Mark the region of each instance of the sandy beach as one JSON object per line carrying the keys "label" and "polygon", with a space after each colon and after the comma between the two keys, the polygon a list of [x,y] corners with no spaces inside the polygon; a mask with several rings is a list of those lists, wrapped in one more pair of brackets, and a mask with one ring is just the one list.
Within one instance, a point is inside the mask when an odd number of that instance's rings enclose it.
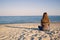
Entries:
{"label": "sandy beach", "polygon": [[51,23],[50,26],[50,30],[48,31],[42,31],[38,29],[38,25],[40,25],[40,23],[28,23],[16,24],[0,24],[0,40],[60,40],[60,21],[59,23],[57,22],[53,23]]}

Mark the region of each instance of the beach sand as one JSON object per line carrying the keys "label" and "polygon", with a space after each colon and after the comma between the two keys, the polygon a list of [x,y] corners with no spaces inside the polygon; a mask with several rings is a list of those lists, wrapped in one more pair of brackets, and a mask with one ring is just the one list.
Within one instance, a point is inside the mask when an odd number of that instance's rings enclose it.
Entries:
{"label": "beach sand", "polygon": [[44,31],[38,30],[38,25],[40,25],[40,23],[28,23],[16,24],[0,24],[0,40],[60,40],[60,21],[59,23],[57,22],[53,23],[51,23],[50,26],[50,30],[48,31]]}

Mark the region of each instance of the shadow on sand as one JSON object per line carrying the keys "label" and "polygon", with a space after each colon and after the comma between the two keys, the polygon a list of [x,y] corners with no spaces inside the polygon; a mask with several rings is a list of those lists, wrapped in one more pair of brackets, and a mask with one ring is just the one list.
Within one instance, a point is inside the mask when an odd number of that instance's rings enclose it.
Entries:
{"label": "shadow on sand", "polygon": [[40,26],[37,27],[39,28],[31,28],[21,27],[17,27],[9,26],[5,25],[5,27],[13,28],[17,28],[26,29],[36,30],[40,30],[43,31],[43,28]]}
{"label": "shadow on sand", "polygon": [[5,27],[13,28],[17,28],[26,29],[38,30],[40,29],[36,28],[32,28],[20,27],[9,26],[5,25]]}

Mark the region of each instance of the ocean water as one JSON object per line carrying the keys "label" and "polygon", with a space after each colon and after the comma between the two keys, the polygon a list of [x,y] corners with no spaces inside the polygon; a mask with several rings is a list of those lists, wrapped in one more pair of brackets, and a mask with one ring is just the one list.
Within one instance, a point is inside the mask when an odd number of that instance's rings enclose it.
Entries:
{"label": "ocean water", "polygon": [[[16,23],[40,23],[41,21],[42,16],[0,16],[0,24],[4,24],[11,23],[9,24]],[[50,21],[53,22],[60,22],[60,16],[49,16]]]}

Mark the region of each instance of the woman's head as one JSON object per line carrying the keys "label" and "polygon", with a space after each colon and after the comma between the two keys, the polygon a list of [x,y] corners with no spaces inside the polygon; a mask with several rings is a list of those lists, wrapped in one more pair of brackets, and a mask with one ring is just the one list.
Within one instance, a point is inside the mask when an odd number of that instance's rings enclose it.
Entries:
{"label": "woman's head", "polygon": [[43,18],[47,18],[48,16],[47,17],[47,12],[44,12],[43,14]]}
{"label": "woman's head", "polygon": [[49,18],[48,17],[47,12],[45,12],[43,13],[42,22],[49,22]]}

